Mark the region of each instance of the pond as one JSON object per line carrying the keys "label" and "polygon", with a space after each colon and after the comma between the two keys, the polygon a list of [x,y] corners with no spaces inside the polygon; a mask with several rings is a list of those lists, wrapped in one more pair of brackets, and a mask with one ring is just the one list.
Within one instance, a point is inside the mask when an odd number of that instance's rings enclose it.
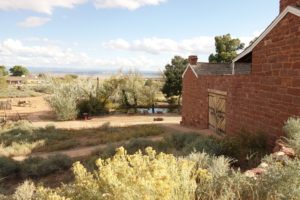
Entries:
{"label": "pond", "polygon": [[138,108],[137,111],[138,109],[138,113],[151,114],[159,114],[157,113],[162,114],[168,113],[168,110],[170,109],[166,108],[154,108],[154,113],[152,112],[152,108],[148,109],[144,108]]}

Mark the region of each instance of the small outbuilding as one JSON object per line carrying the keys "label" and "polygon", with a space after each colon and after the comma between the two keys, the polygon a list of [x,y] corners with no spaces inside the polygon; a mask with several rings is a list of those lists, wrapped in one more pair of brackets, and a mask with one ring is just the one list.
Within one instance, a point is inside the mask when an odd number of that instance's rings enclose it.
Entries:
{"label": "small outbuilding", "polygon": [[26,81],[26,77],[18,76],[8,76],[6,79],[7,83],[10,85],[20,85],[25,83]]}

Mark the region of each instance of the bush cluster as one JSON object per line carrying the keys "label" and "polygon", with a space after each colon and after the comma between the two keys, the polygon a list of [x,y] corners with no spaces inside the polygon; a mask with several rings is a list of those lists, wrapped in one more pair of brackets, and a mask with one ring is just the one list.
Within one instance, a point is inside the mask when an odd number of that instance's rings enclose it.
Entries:
{"label": "bush cluster", "polygon": [[65,170],[69,169],[72,165],[72,159],[66,156],[62,155],[54,155],[52,156],[47,157],[49,158],[32,157],[28,158],[21,162],[18,162],[6,157],[0,157],[0,177],[4,178],[5,177],[11,177],[16,176],[14,177],[31,178],[37,178],[45,176],[61,170]]}
{"label": "bush cluster", "polygon": [[[232,164],[243,169],[248,169],[257,166],[260,162],[260,161],[268,152],[266,136],[258,134],[249,135],[249,139],[244,139],[246,134],[243,134],[235,136],[230,136],[223,138],[219,138],[191,133],[176,133],[165,136],[162,141],[152,141],[148,139],[142,138],[131,139],[129,142],[123,145],[129,153],[133,153],[139,150],[150,146],[158,152],[163,152],[172,154],[176,156],[186,156],[193,152],[204,152],[212,156],[217,156],[224,155],[233,159]],[[103,158],[108,158],[112,156],[117,145],[112,145],[93,153],[96,155],[87,161],[89,168],[93,168],[95,159],[99,156]]]}
{"label": "bush cluster", "polygon": [[68,120],[72,120],[76,119],[77,115],[78,115],[77,102],[80,97],[81,92],[80,91],[79,85],[77,85],[71,82],[72,83],[62,83],[64,84],[58,83],[54,83],[52,87],[55,88],[52,95],[46,98],[46,99],[53,110],[56,113],[57,119],[63,121]]}
{"label": "bush cluster", "polygon": [[284,130],[286,132],[287,136],[285,139],[287,143],[287,145],[294,149],[299,156],[300,154],[300,118],[291,118],[285,123]]}
{"label": "bush cluster", "polygon": [[[56,150],[57,149],[61,149],[71,145],[77,145],[71,142],[70,135],[61,131],[57,131],[54,127],[48,126],[45,128],[34,128],[28,121],[24,121],[10,122],[6,123],[2,130],[0,130],[0,156],[4,156],[11,157],[16,156],[27,155],[34,151],[45,148],[51,144],[52,148]],[[69,142],[65,142],[63,146],[58,146],[62,144],[57,142],[67,140]]]}
{"label": "bush cluster", "polygon": [[[264,200],[283,200],[288,199],[295,200],[300,199],[300,158],[279,160],[272,156],[266,156],[263,160],[268,166],[267,171],[254,179],[243,174],[241,171],[231,167],[234,161],[223,156],[216,156],[205,153],[200,153],[194,152],[184,156],[175,156],[171,154],[162,153],[158,153],[152,148],[147,148],[143,151],[138,151],[133,154],[128,154],[125,149],[122,147],[117,149],[116,154],[110,158],[96,160],[96,168],[93,172],[89,172],[83,165],[77,162],[73,165],[73,170],[75,177],[75,181],[55,189],[51,189],[40,186],[33,186],[28,182],[18,188],[17,191],[24,191],[24,188],[28,188],[30,199],[35,200],[47,199],[76,200],[87,199],[85,200],[104,199],[109,200],[126,199],[131,200],[148,199],[177,200],[247,200],[251,199]],[[141,148],[148,145],[163,149],[167,151],[171,149],[176,151],[188,148],[189,143],[195,142],[194,136],[189,136],[186,138],[181,135],[176,135],[156,143],[152,141],[138,140],[128,144],[129,149],[133,150],[136,145]],[[234,138],[222,147],[226,150],[226,146],[244,148],[248,150],[260,150],[265,148],[264,142],[258,140],[259,136],[241,139],[246,136],[240,136]],[[300,120],[296,119],[287,122],[285,129],[289,131],[287,135],[287,140],[288,144],[296,149],[300,147],[296,141],[298,137],[300,126]],[[202,150],[211,144],[216,145],[214,139],[208,138],[203,144]],[[249,152],[245,150],[246,153],[241,153],[243,156]]]}
{"label": "bush cluster", "polygon": [[222,141],[223,150],[220,154],[236,159],[235,165],[243,169],[247,169],[255,167],[259,164],[261,160],[266,154],[270,153],[268,141],[269,141],[268,135],[264,133],[249,133],[243,130],[238,134],[231,136],[226,136]]}
{"label": "bush cluster", "polygon": [[96,199],[107,199],[111,200],[124,199],[132,200],[139,199],[158,199],[167,200],[171,199],[190,200],[246,200],[250,199],[267,200],[300,199],[300,162],[298,159],[289,161],[283,165],[272,159],[268,159],[269,166],[268,171],[256,179],[250,178],[246,176],[238,170],[234,170],[230,168],[232,160],[228,159],[223,156],[216,157],[203,153],[193,153],[185,157],[176,157],[170,154],[166,154],[162,153],[158,154],[151,148],[146,148],[144,155],[141,151],[129,156],[124,148],[119,148],[113,157],[105,160],[100,159],[96,160],[97,168],[92,174],[78,162],[73,165],[73,170],[75,177],[75,181],[56,189],[51,189],[39,186],[34,188],[34,193],[30,192],[32,199],[85,199],[89,200]]}

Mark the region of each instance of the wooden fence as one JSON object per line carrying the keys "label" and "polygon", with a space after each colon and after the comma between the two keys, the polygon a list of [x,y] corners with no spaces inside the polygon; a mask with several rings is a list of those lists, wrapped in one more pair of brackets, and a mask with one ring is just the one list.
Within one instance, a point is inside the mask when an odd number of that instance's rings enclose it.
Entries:
{"label": "wooden fence", "polygon": [[8,101],[0,101],[0,110],[11,110],[12,108],[12,104],[10,100],[6,100]]}

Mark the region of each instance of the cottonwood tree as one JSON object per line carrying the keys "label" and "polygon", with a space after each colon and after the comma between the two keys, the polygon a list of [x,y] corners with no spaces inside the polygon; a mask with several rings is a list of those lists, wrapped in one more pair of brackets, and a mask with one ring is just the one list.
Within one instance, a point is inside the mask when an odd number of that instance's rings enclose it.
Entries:
{"label": "cottonwood tree", "polygon": [[152,113],[155,113],[155,104],[157,100],[157,94],[160,93],[161,88],[161,84],[157,81],[156,81],[149,79],[147,81],[146,79],[142,92],[141,90],[143,97],[143,104],[152,108]]}
{"label": "cottonwood tree", "polygon": [[13,76],[21,76],[29,74],[29,70],[26,68],[22,66],[15,66],[9,69],[9,70]]}
{"label": "cottonwood tree", "polygon": [[237,52],[238,50],[242,50],[244,48],[245,44],[243,43],[238,39],[233,39],[230,34],[226,34],[228,35],[218,36],[216,36],[215,39],[216,54],[211,54],[209,57],[209,62],[212,63],[229,63],[237,56]]}
{"label": "cottonwood tree", "polygon": [[141,100],[142,92],[144,84],[144,80],[142,76],[138,73],[136,72],[130,72],[126,74],[125,74],[120,77],[120,88],[121,104],[126,108],[134,108],[135,110],[136,113],[137,111],[137,107]]}
{"label": "cottonwood tree", "polygon": [[105,80],[101,83],[98,82],[97,85],[96,94],[97,98],[101,99],[102,103],[104,104],[108,103],[108,101],[112,99],[113,100],[115,99],[115,95],[116,96],[119,89],[120,80],[119,77],[115,76],[113,76],[108,79]]}
{"label": "cottonwood tree", "polygon": [[182,75],[184,71],[188,64],[188,59],[183,58],[179,56],[175,56],[171,61],[171,64],[166,64],[164,74],[165,82],[162,88],[162,90],[163,94],[168,98],[176,96],[178,96],[178,105],[180,105],[180,103],[182,92]]}

